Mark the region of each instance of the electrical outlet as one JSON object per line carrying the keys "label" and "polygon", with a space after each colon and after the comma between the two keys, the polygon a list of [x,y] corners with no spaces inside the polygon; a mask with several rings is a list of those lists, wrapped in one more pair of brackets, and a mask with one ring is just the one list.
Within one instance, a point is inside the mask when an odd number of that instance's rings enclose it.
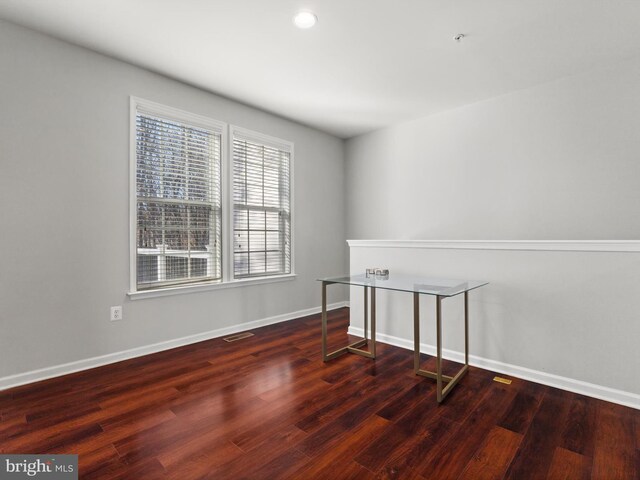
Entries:
{"label": "electrical outlet", "polygon": [[110,320],[113,321],[118,321],[122,320],[123,317],[122,312],[122,306],[112,306],[110,310]]}

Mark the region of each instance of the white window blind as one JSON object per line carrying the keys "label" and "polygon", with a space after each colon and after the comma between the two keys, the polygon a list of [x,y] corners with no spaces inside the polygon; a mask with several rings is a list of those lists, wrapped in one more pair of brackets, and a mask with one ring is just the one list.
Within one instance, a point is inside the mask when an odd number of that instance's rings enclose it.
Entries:
{"label": "white window blind", "polygon": [[136,275],[138,290],[211,281],[221,280],[221,131],[198,124],[192,124],[170,115],[159,114],[137,107],[136,112]]}
{"label": "white window blind", "polygon": [[234,131],[233,136],[233,237],[233,264],[234,278],[243,278],[287,274],[291,273],[291,236],[290,173],[292,148],[288,146],[276,146],[263,141],[260,136],[256,136],[240,131]]}

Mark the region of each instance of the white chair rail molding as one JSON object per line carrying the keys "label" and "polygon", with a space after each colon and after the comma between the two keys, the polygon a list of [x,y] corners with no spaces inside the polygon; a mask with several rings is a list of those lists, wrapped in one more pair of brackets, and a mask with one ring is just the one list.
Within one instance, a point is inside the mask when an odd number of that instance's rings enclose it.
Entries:
{"label": "white chair rail molding", "polygon": [[[633,407],[640,408],[640,378],[634,373],[640,364],[640,350],[636,347],[640,334],[640,240],[580,240],[572,241],[530,240],[348,240],[350,252],[350,273],[355,274],[373,265],[390,269],[390,273],[422,274],[438,278],[464,278],[488,281],[489,285],[470,294],[470,364],[479,367]],[[378,294],[378,341],[413,349],[412,304],[399,293],[381,290]],[[463,304],[461,299],[454,298],[443,302],[443,331],[444,357],[459,362],[463,360]],[[424,296],[421,300],[421,351],[432,355],[435,350],[435,308],[434,299]],[[362,331],[362,306],[361,292],[351,289],[351,333],[357,335]]]}

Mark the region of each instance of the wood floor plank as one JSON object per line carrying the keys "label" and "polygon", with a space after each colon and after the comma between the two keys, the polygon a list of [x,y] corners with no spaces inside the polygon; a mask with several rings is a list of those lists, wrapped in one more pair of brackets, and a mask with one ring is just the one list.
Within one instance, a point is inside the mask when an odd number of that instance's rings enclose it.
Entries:
{"label": "wood floor plank", "polygon": [[587,457],[593,457],[595,437],[595,431],[597,411],[597,401],[588,397],[576,394],[571,403],[566,425],[563,431],[560,446],[571,451]]}
{"label": "wood floor plank", "polygon": [[637,469],[637,451],[636,446],[638,439],[636,435],[634,420],[635,415],[633,411],[624,407],[605,402],[598,402],[598,417],[595,435],[595,448],[593,462],[592,478],[597,479],[618,480],[636,478],[640,478],[640,473]]}
{"label": "wood floor plank", "polygon": [[371,444],[372,439],[380,437],[390,422],[386,420],[374,415],[365,422],[361,423],[352,430],[344,434],[343,440],[336,445],[330,448],[330,455],[318,455],[308,461],[297,469],[290,473],[287,478],[294,480],[300,478],[335,478],[336,472],[340,468],[336,465],[348,466],[353,469],[353,460],[356,455]]}
{"label": "wood floor plank", "polygon": [[558,447],[555,451],[547,477],[548,480],[589,480],[591,477],[591,472],[592,458]]}
{"label": "wood floor plank", "polygon": [[342,434],[353,428],[375,413],[383,403],[398,394],[398,385],[393,385],[381,387],[374,398],[370,395],[336,418],[323,427],[311,434],[300,444],[299,449],[309,456],[312,457],[329,445],[338,444]]}
{"label": "wood floor plank", "polygon": [[[425,458],[438,448],[437,440],[429,436],[415,436],[409,438],[392,451],[389,457],[384,459],[384,464],[377,474],[377,478],[394,479],[417,478],[423,479],[418,467]],[[446,433],[438,439],[445,442],[459,426],[446,419],[441,419],[445,425]]]}
{"label": "wood floor plank", "polygon": [[268,480],[284,478],[297,469],[299,464],[305,463],[310,459],[306,455],[295,448],[290,448],[264,465],[261,465],[252,471],[242,473],[256,480]]}
{"label": "wood floor plank", "polygon": [[457,424],[455,429],[448,430],[442,441],[436,443],[435,448],[428,452],[421,460],[417,470],[427,479],[457,478],[462,472],[477,450],[482,441],[508,408],[516,394],[514,390],[502,384],[491,383],[474,412],[465,420],[464,424]]}
{"label": "wood floor plank", "polygon": [[[331,421],[344,413],[344,411],[353,407],[363,400],[370,396],[372,391],[378,391],[380,386],[391,382],[398,381],[397,374],[403,370],[396,366],[392,371],[386,371],[387,375],[370,376],[366,375],[356,375],[351,378],[347,378],[325,393],[325,398],[314,404],[321,408],[314,409],[309,415],[295,423],[298,427],[305,431],[310,432]],[[406,380],[405,382],[410,386],[416,380]]]}
{"label": "wood floor plank", "polygon": [[103,465],[115,462],[119,462],[119,456],[115,448],[112,444],[108,444],[79,456],[78,460],[79,466],[79,478],[85,478],[98,469]]}
{"label": "wood floor plank", "polygon": [[537,388],[526,388],[519,390],[510,407],[498,424],[502,427],[520,434],[525,434],[530,425],[532,420],[538,409],[547,388],[538,384]]}
{"label": "wood floor plank", "polygon": [[549,389],[546,393],[538,410],[534,416],[521,447],[507,472],[506,479],[521,480],[545,478],[550,467],[556,447],[561,443],[562,428],[566,423],[569,411],[570,393],[554,389]]}
{"label": "wood floor plank", "polygon": [[8,440],[0,445],[0,453],[20,453],[37,454],[46,453],[63,444],[77,442],[86,440],[103,432],[102,428],[97,424],[91,424],[79,426],[69,423],[66,428],[58,428],[47,427],[48,433],[43,435],[40,431],[31,431],[24,435],[19,435]]}
{"label": "wood floor plank", "polygon": [[494,426],[489,433],[483,443],[468,464],[459,479],[462,480],[499,480],[503,477],[507,467],[511,462],[524,436],[498,426]]}
{"label": "wood floor plank", "polygon": [[401,397],[397,398],[393,401],[389,402],[377,412],[377,415],[390,421],[394,421],[405,415],[410,410],[423,401],[429,395],[433,396],[435,391],[435,384],[432,382],[423,381],[416,384],[408,390]]}
{"label": "wood floor plank", "polygon": [[28,426],[26,418],[26,415],[17,415],[13,417],[7,417],[0,421],[0,445],[9,438],[24,432],[27,430]]}
{"label": "wood floor plank", "polygon": [[164,468],[156,458],[151,457],[135,463],[117,462],[108,462],[101,467],[82,477],[85,480],[131,480],[135,479],[158,480],[169,478],[166,473]]}
{"label": "wood floor plank", "polygon": [[418,471],[412,468],[406,467],[401,470],[398,470],[394,467],[388,468],[390,469],[385,468],[376,476],[376,480],[424,480],[424,476],[420,475]]}
{"label": "wood floor plank", "polygon": [[407,471],[414,467],[415,463],[408,461],[404,457],[417,439],[421,441],[428,439],[434,442],[441,438],[454,427],[455,423],[440,415],[441,408],[436,401],[435,391],[433,391],[412,408],[406,411],[404,415],[391,424],[380,437],[374,440],[371,445],[354,459],[374,473],[378,473],[385,465],[389,468],[389,461],[393,462],[393,469],[397,471],[402,470]]}
{"label": "wood floor plank", "polygon": [[[280,471],[285,472],[298,466],[298,462],[306,460],[306,456],[301,452],[296,449],[296,439],[291,439],[291,441],[283,441],[281,434],[274,434],[261,444],[261,448],[254,449],[249,453],[233,458],[229,461],[225,461],[220,466],[214,466],[205,478],[218,479],[253,478],[258,477],[268,464],[271,472]],[[288,465],[289,462],[295,465]]]}
{"label": "wood floor plank", "polygon": [[267,412],[266,406],[255,397],[248,399],[241,399],[239,403],[231,402],[228,409],[224,409],[214,415],[209,416],[204,412],[198,412],[198,418],[194,420],[188,416],[177,415],[175,419],[160,424],[143,432],[138,432],[114,443],[120,455],[129,462],[138,461],[149,456],[160,455],[171,450],[179,443],[189,443],[190,439],[197,442],[200,437],[213,438],[227,438],[240,427],[253,421],[255,417]]}
{"label": "wood floor plank", "polygon": [[251,437],[245,436],[237,436],[231,441],[245,453],[264,447],[264,445],[274,440],[282,443],[286,443],[292,446],[298,443],[307,437],[307,433],[301,430],[293,424],[284,424],[277,427],[268,426],[262,429],[260,434]]}
{"label": "wood floor plank", "polygon": [[202,451],[181,459],[180,463],[171,468],[164,470],[164,477],[174,480],[200,480],[207,477],[210,473],[212,469],[216,468],[220,463],[227,460],[218,452]]}
{"label": "wood floor plank", "polygon": [[[74,445],[80,443],[93,442],[96,437],[102,437],[104,433],[101,423],[109,419],[116,420],[123,417],[131,416],[127,422],[135,421],[140,410],[149,410],[154,403],[165,401],[175,398],[176,391],[157,392],[153,395],[138,399],[138,403],[123,400],[121,404],[115,404],[109,409],[91,410],[83,413],[79,416],[72,415],[68,417],[62,416],[58,423],[50,424],[46,421],[42,426],[38,422],[27,424],[27,428],[8,439],[0,446],[0,450],[4,448],[8,451],[19,451],[27,446],[31,449],[28,453],[36,453],[35,450],[48,448],[57,450],[66,445]],[[73,435],[74,430],[78,435]],[[64,413],[68,410],[60,410]]]}
{"label": "wood floor plank", "polygon": [[[166,470],[180,471],[181,467],[189,457],[195,456],[203,452],[216,452],[216,458],[227,460],[233,458],[241,457],[244,452],[230,441],[215,432],[208,434],[206,432],[196,437],[190,438],[187,441],[174,444],[171,448],[163,451],[159,454],[156,457]],[[215,464],[211,461],[206,467],[212,468]]]}
{"label": "wood floor plank", "polygon": [[[349,405],[342,400],[346,397],[355,402],[369,391],[372,385],[376,381],[372,376],[358,374],[351,377],[345,378],[342,382],[334,385],[326,384],[322,381],[318,382],[314,388],[308,389],[303,403],[292,402],[290,397],[284,398],[269,402],[271,407],[276,406],[268,417],[261,418],[247,430],[243,431],[232,440],[245,449],[251,450],[268,432],[294,422],[297,427],[310,432],[336,417]],[[384,378],[378,378],[378,382],[382,382]],[[341,399],[337,403],[336,399]]]}
{"label": "wood floor plank", "polygon": [[390,456],[399,451],[407,444],[410,438],[409,434],[395,424],[390,424],[382,433],[379,437],[374,440],[372,444],[357,456],[355,457],[355,461],[362,465],[370,471],[377,474],[385,464]]}
{"label": "wood floor plank", "polygon": [[[269,478],[295,480],[401,479],[406,480],[481,478],[588,478],[605,480],[636,478],[640,469],[640,411],[516,379],[508,386],[491,381],[495,374],[473,367],[441,405],[436,402],[434,381],[414,375],[412,352],[380,343],[376,360],[348,354],[328,362],[322,362],[320,352],[321,316],[313,315],[252,330],[254,336],[232,343],[214,339],[0,392],[0,453],[78,453],[82,479],[126,479],[225,480]],[[343,345],[354,338],[348,335],[349,309],[330,311],[329,340],[332,345]],[[434,367],[434,357],[422,355],[423,368]],[[459,365],[446,362],[445,373],[453,373]]]}

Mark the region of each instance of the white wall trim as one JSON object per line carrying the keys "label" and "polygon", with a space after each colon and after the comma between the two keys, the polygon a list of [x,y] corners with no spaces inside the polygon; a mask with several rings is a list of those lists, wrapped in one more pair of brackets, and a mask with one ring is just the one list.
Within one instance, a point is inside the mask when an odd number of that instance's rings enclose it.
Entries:
{"label": "white wall trim", "polygon": [[[314,307],[306,309],[274,316],[258,320],[213,330],[201,333],[122,351],[63,364],[13,375],[0,378],[0,390],[2,390],[85,370],[142,356],[231,334],[273,324],[287,321],[321,312],[321,307]],[[328,311],[347,306],[348,302],[343,301],[327,305]]]}
{"label": "white wall trim", "polygon": [[390,248],[452,249],[477,250],[505,250],[528,251],[558,251],[581,252],[640,252],[640,240],[514,240],[347,240],[349,247]]}
{"label": "white wall trim", "polygon": [[[640,410],[640,395],[552,374],[481,357],[470,355],[469,363],[473,366],[484,369],[538,383],[583,395],[619,404]],[[413,340],[406,339],[384,334],[376,333],[376,341],[385,343],[413,351]],[[464,363],[464,353],[443,348],[443,358],[460,363]],[[437,353],[434,345],[421,343],[420,348],[421,352],[433,356]],[[351,335],[362,337],[364,329],[350,326],[348,332]]]}

